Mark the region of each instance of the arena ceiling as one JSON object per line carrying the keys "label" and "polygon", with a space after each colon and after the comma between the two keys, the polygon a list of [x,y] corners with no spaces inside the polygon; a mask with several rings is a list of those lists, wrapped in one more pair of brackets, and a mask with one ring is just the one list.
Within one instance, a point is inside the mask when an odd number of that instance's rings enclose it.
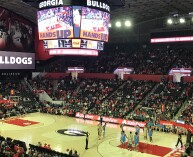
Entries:
{"label": "arena ceiling", "polygon": [[115,20],[121,19],[125,19],[130,18],[135,21],[137,22],[141,22],[153,19],[167,16],[178,13],[179,15],[184,14],[188,14],[189,12],[193,12],[193,1],[191,0],[125,0],[125,6],[123,7],[116,8],[112,11],[111,18]]}
{"label": "arena ceiling", "polygon": [[[173,13],[184,14],[188,14],[189,12],[193,12],[193,0],[124,0],[126,1],[120,0],[109,0],[109,2],[113,5],[114,5],[111,10],[111,18],[112,20],[125,19],[129,18],[130,19],[137,22],[141,22],[161,17],[168,16],[168,15]],[[36,23],[36,14],[37,8],[31,6],[36,6],[37,2],[36,1],[38,0],[28,0],[31,2],[25,3],[21,0],[0,0],[0,6],[1,6],[18,14],[26,18],[35,23]],[[119,1],[120,5],[116,2]],[[122,6],[122,3],[124,3],[124,6]]]}

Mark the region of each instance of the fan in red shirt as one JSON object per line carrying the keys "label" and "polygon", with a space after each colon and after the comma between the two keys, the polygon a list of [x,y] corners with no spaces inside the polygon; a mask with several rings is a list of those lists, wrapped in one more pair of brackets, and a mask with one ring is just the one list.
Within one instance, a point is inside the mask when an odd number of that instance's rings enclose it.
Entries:
{"label": "fan in red shirt", "polygon": [[14,150],[17,152],[19,148],[19,145],[17,144],[14,145]]}
{"label": "fan in red shirt", "polygon": [[24,151],[23,147],[19,147],[18,150],[19,157],[20,156],[22,156],[24,152]]}
{"label": "fan in red shirt", "polygon": [[14,153],[13,157],[19,157],[19,153],[15,152],[17,153]]}

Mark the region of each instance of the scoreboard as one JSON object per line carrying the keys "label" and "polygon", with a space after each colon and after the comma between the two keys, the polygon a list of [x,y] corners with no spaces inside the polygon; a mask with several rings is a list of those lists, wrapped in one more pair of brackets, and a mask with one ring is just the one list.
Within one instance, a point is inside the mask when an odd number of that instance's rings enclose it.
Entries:
{"label": "scoreboard", "polygon": [[102,0],[96,1],[91,0],[73,1],[68,0],[67,4],[62,0],[55,1],[55,2],[47,0],[47,1],[40,2],[39,9],[40,9],[37,14],[38,20],[38,26],[39,40],[44,40],[44,48],[49,50],[58,49],[78,49],[97,50],[99,51],[104,50],[104,43],[108,41],[109,34],[110,12],[109,14],[110,9],[109,5]]}

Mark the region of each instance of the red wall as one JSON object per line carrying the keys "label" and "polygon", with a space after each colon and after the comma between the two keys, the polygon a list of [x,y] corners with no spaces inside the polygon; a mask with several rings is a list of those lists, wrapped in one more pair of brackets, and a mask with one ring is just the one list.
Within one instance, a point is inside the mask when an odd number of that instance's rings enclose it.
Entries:
{"label": "red wall", "polygon": [[183,79],[185,82],[193,82],[193,76],[184,76]]}
{"label": "red wall", "polygon": [[68,74],[70,73],[46,73],[42,76],[45,78],[52,79],[59,79],[64,78],[70,75]]}
{"label": "red wall", "polygon": [[[125,74],[124,76],[124,80],[132,79],[137,80],[145,80],[149,81],[160,82],[162,77],[164,76],[162,75],[153,75],[139,74]],[[167,80],[173,79],[172,78],[172,76],[166,75],[164,75]]]}
{"label": "red wall", "polygon": [[79,72],[78,77],[83,78],[91,78],[106,79],[114,79],[118,76],[117,75],[113,74],[107,74],[103,73],[105,74],[101,73],[80,73]]}
{"label": "red wall", "polygon": [[[145,80],[149,81],[160,82],[162,77],[163,77],[163,75],[153,75],[137,74],[125,74],[124,76],[124,80],[130,79],[139,80]],[[83,79],[90,78],[107,79],[116,79],[117,77],[117,75],[115,74],[99,73],[79,73],[78,76],[80,78],[85,78]],[[69,76],[69,73],[47,73],[43,76],[46,77],[55,78],[59,78]],[[174,79],[171,77],[173,76],[166,75],[164,75],[164,77],[168,80]],[[193,77],[191,77],[192,79],[192,83],[193,81]]]}

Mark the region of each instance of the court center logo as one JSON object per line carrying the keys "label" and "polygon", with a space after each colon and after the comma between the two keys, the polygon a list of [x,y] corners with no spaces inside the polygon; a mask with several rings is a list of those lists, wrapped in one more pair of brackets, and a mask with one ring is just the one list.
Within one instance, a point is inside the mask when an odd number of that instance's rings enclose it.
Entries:
{"label": "court center logo", "polygon": [[59,129],[61,130],[57,130],[57,133],[70,136],[86,136],[87,132],[81,131],[81,130],[67,129]]}

